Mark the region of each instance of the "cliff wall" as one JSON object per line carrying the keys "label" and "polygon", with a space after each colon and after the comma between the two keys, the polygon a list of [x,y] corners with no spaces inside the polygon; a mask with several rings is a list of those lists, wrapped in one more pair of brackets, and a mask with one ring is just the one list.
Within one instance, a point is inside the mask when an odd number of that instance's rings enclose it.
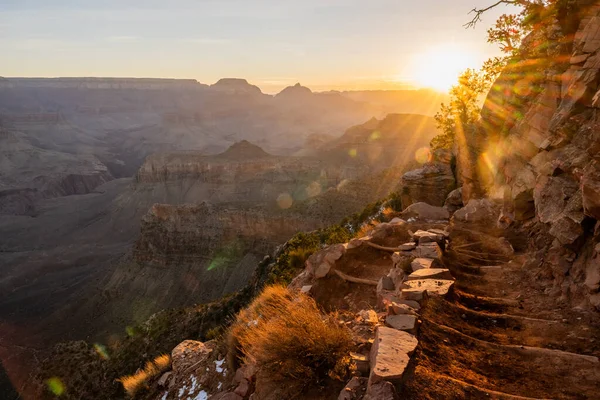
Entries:
{"label": "cliff wall", "polygon": [[464,202],[487,191],[489,195],[502,199],[504,204],[501,222],[520,224],[529,232],[531,248],[535,253],[527,267],[540,267],[540,282],[548,286],[548,292],[575,306],[594,306],[600,308],[600,163],[600,86],[600,6],[591,1],[577,1],[558,12],[555,20],[546,27],[535,31],[525,39],[520,56],[512,60],[493,86],[483,108],[481,125],[468,134],[467,143],[459,152],[459,179],[463,185]]}

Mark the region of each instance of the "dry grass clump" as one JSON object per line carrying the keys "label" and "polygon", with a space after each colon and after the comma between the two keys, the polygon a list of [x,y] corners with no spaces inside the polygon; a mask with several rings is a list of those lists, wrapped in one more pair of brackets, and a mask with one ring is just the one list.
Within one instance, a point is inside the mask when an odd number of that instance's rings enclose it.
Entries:
{"label": "dry grass clump", "polygon": [[230,330],[228,339],[231,355],[237,350],[241,353],[244,362],[255,364],[259,372],[263,372],[273,381],[289,381],[293,384],[307,385],[311,383],[317,383],[327,378],[341,379],[347,374],[349,365],[349,354],[352,344],[350,333],[345,327],[341,327],[333,316],[323,315],[312,298],[281,286],[270,286],[246,309],[240,312]]}
{"label": "dry grass clump", "polygon": [[146,363],[143,369],[138,370],[135,374],[121,377],[117,380],[121,382],[126,392],[130,396],[134,396],[136,392],[152,378],[157,376],[170,367],[171,363],[170,355],[164,354],[157,357],[153,360]]}

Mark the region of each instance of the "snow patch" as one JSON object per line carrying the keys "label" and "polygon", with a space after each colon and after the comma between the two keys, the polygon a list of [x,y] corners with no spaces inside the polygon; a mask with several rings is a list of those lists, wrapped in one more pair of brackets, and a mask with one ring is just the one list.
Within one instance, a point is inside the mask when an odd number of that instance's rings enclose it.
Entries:
{"label": "snow patch", "polygon": [[224,370],[224,368],[222,368],[223,362],[224,364],[225,359],[221,359],[223,360],[216,360],[214,361],[216,365],[216,372],[221,373],[223,374]]}

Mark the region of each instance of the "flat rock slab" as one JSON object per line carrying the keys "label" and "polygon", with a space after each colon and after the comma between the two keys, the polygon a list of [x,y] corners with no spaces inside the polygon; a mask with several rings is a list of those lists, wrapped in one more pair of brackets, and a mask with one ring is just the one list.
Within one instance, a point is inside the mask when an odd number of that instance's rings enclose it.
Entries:
{"label": "flat rock slab", "polygon": [[406,281],[405,284],[410,287],[406,289],[402,289],[401,297],[406,300],[410,300],[421,301],[428,296],[445,296],[455,282],[453,280],[435,279],[424,279],[422,280],[414,280]]}
{"label": "flat rock slab", "polygon": [[413,315],[403,314],[398,315],[388,315],[385,320],[385,324],[389,327],[399,330],[414,334],[416,333],[417,323],[417,317]]}
{"label": "flat rock slab", "polygon": [[407,242],[409,243],[405,243],[398,246],[398,250],[401,251],[410,251],[416,249],[417,245],[417,243],[413,242]]}
{"label": "flat rock slab", "polygon": [[433,265],[434,260],[430,258],[415,258],[411,263],[411,268],[413,272],[416,271],[423,269],[427,269],[432,268],[432,263]]}
{"label": "flat rock slab", "polygon": [[410,360],[410,356],[416,348],[418,344],[417,339],[412,335],[406,332],[382,326],[378,326],[376,331],[374,343],[371,349],[370,358],[371,371],[369,379],[369,386],[385,381],[393,383],[400,383],[403,374]]}
{"label": "flat rock slab", "polygon": [[421,244],[442,242],[445,239],[443,235],[438,234],[427,231],[419,230],[413,234],[413,238],[415,242]]}
{"label": "flat rock slab", "polygon": [[415,271],[408,276],[406,280],[413,280],[434,279],[453,280],[453,276],[448,269],[438,268],[424,268]]}

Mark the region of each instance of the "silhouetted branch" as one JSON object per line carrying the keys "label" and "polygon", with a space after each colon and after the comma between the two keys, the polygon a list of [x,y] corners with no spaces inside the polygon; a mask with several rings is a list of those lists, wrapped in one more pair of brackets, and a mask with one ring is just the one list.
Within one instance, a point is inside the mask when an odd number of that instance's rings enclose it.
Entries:
{"label": "silhouetted branch", "polygon": [[482,14],[502,4],[507,5],[526,5],[531,2],[528,0],[500,0],[495,3],[485,8],[479,9],[474,7],[468,14],[475,14],[471,21],[463,25],[466,28],[474,28],[479,21],[480,23]]}

